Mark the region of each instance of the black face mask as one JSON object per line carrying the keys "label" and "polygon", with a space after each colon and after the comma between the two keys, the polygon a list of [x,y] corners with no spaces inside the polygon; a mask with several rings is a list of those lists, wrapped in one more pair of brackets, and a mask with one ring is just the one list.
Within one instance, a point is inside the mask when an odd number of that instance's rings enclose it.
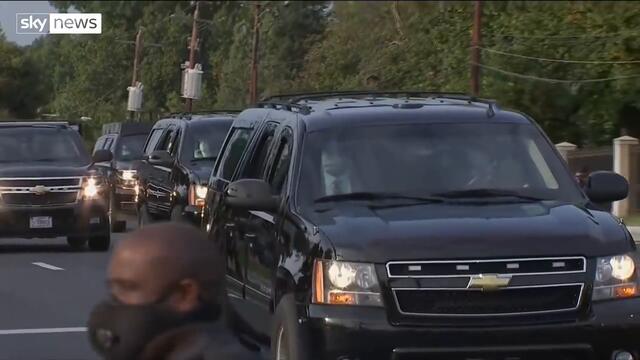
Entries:
{"label": "black face mask", "polygon": [[189,321],[190,317],[177,313],[164,304],[158,302],[142,305],[126,305],[114,300],[107,300],[96,305],[91,313],[88,325],[88,330],[90,341],[94,349],[107,360],[134,360],[139,357],[147,344],[157,336],[168,330],[182,325]]}

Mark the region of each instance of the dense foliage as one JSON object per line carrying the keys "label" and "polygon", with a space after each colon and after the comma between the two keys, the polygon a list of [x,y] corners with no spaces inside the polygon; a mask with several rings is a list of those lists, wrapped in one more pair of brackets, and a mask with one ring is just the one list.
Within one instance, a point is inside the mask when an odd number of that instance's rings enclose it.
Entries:
{"label": "dense foliage", "polygon": [[[640,5],[633,2],[485,2],[483,16],[482,47],[482,96],[497,99],[503,106],[517,109],[534,117],[556,142],[567,140],[583,145],[606,144],[624,128],[634,135],[640,135],[640,75],[640,48]],[[259,96],[283,92],[373,88],[468,92],[470,87],[470,44],[474,2],[361,2],[293,2],[263,2],[265,11],[261,19]],[[101,12],[103,16],[103,35],[48,36],[23,49],[11,44],[0,33],[0,117],[28,118],[54,112],[67,119],[92,118],[90,125],[126,118],[126,88],[131,83],[134,39],[138,27],[144,27],[144,47],[140,74],[145,90],[143,119],[153,119],[163,113],[184,110],[183,101],[180,97],[180,66],[187,58],[187,37],[191,34],[191,2],[131,2],[55,1],[54,5],[63,12],[71,7],[83,12]],[[209,1],[201,3],[201,44],[198,60],[204,67],[204,99],[195,103],[195,109],[236,108],[247,105],[253,25],[253,2],[230,2]],[[548,61],[509,55],[566,60],[571,62]],[[367,82],[372,76],[380,80],[374,83]],[[604,81],[582,80],[620,78]]]}

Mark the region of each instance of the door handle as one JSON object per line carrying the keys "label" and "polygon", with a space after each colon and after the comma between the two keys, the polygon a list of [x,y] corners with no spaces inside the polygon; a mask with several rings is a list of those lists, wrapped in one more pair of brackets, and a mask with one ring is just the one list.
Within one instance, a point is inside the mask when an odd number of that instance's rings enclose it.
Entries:
{"label": "door handle", "polygon": [[245,233],[244,236],[246,239],[250,239],[251,240],[256,239],[256,234],[252,233]]}
{"label": "door handle", "polygon": [[225,229],[230,230],[234,230],[236,228],[236,224],[234,223],[226,223],[225,225]]}

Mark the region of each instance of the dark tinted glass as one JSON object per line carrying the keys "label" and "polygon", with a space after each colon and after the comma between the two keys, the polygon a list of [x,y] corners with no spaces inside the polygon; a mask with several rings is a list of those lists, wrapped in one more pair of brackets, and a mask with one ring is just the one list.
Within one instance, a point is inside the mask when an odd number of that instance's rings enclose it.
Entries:
{"label": "dark tinted glass", "polygon": [[146,135],[130,135],[121,137],[118,143],[116,150],[115,159],[119,161],[129,161],[138,160],[142,159],[143,152],[143,148],[147,137]]}
{"label": "dark tinted glass", "polygon": [[149,140],[144,151],[146,155],[148,155],[155,150],[157,144],[163,132],[163,129],[154,129],[151,133],[149,139]]}
{"label": "dark tinted glass", "polygon": [[230,180],[245,149],[252,133],[252,129],[240,128],[236,128],[233,132],[225,149],[221,156],[220,163],[219,161],[217,176],[222,179]]}
{"label": "dark tinted glass", "polygon": [[49,163],[71,165],[86,165],[90,163],[90,159],[84,147],[78,134],[75,130],[62,128],[32,127],[27,127],[5,128],[0,127],[0,163],[40,163],[44,164]]}
{"label": "dark tinted glass", "polygon": [[424,196],[453,191],[480,189],[496,189],[514,191],[520,194],[534,197],[578,202],[583,199],[574,182],[549,144],[536,127],[528,124],[509,124],[465,123],[458,124],[400,125],[342,128],[307,134],[302,163],[301,179],[298,190],[298,199],[308,204],[319,197],[338,194],[358,192],[389,192],[420,196]]}
{"label": "dark tinted glass", "polygon": [[213,162],[217,157],[231,125],[231,121],[227,122],[215,122],[203,122],[190,124],[182,151],[182,159],[186,161],[209,161]]}

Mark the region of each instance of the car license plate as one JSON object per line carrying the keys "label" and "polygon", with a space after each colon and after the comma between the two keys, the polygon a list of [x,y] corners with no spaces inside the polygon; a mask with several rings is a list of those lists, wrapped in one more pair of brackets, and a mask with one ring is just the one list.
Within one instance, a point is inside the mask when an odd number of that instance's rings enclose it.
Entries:
{"label": "car license plate", "polygon": [[34,229],[51,228],[53,227],[53,224],[52,217],[48,216],[38,216],[34,217],[30,217],[30,228]]}

